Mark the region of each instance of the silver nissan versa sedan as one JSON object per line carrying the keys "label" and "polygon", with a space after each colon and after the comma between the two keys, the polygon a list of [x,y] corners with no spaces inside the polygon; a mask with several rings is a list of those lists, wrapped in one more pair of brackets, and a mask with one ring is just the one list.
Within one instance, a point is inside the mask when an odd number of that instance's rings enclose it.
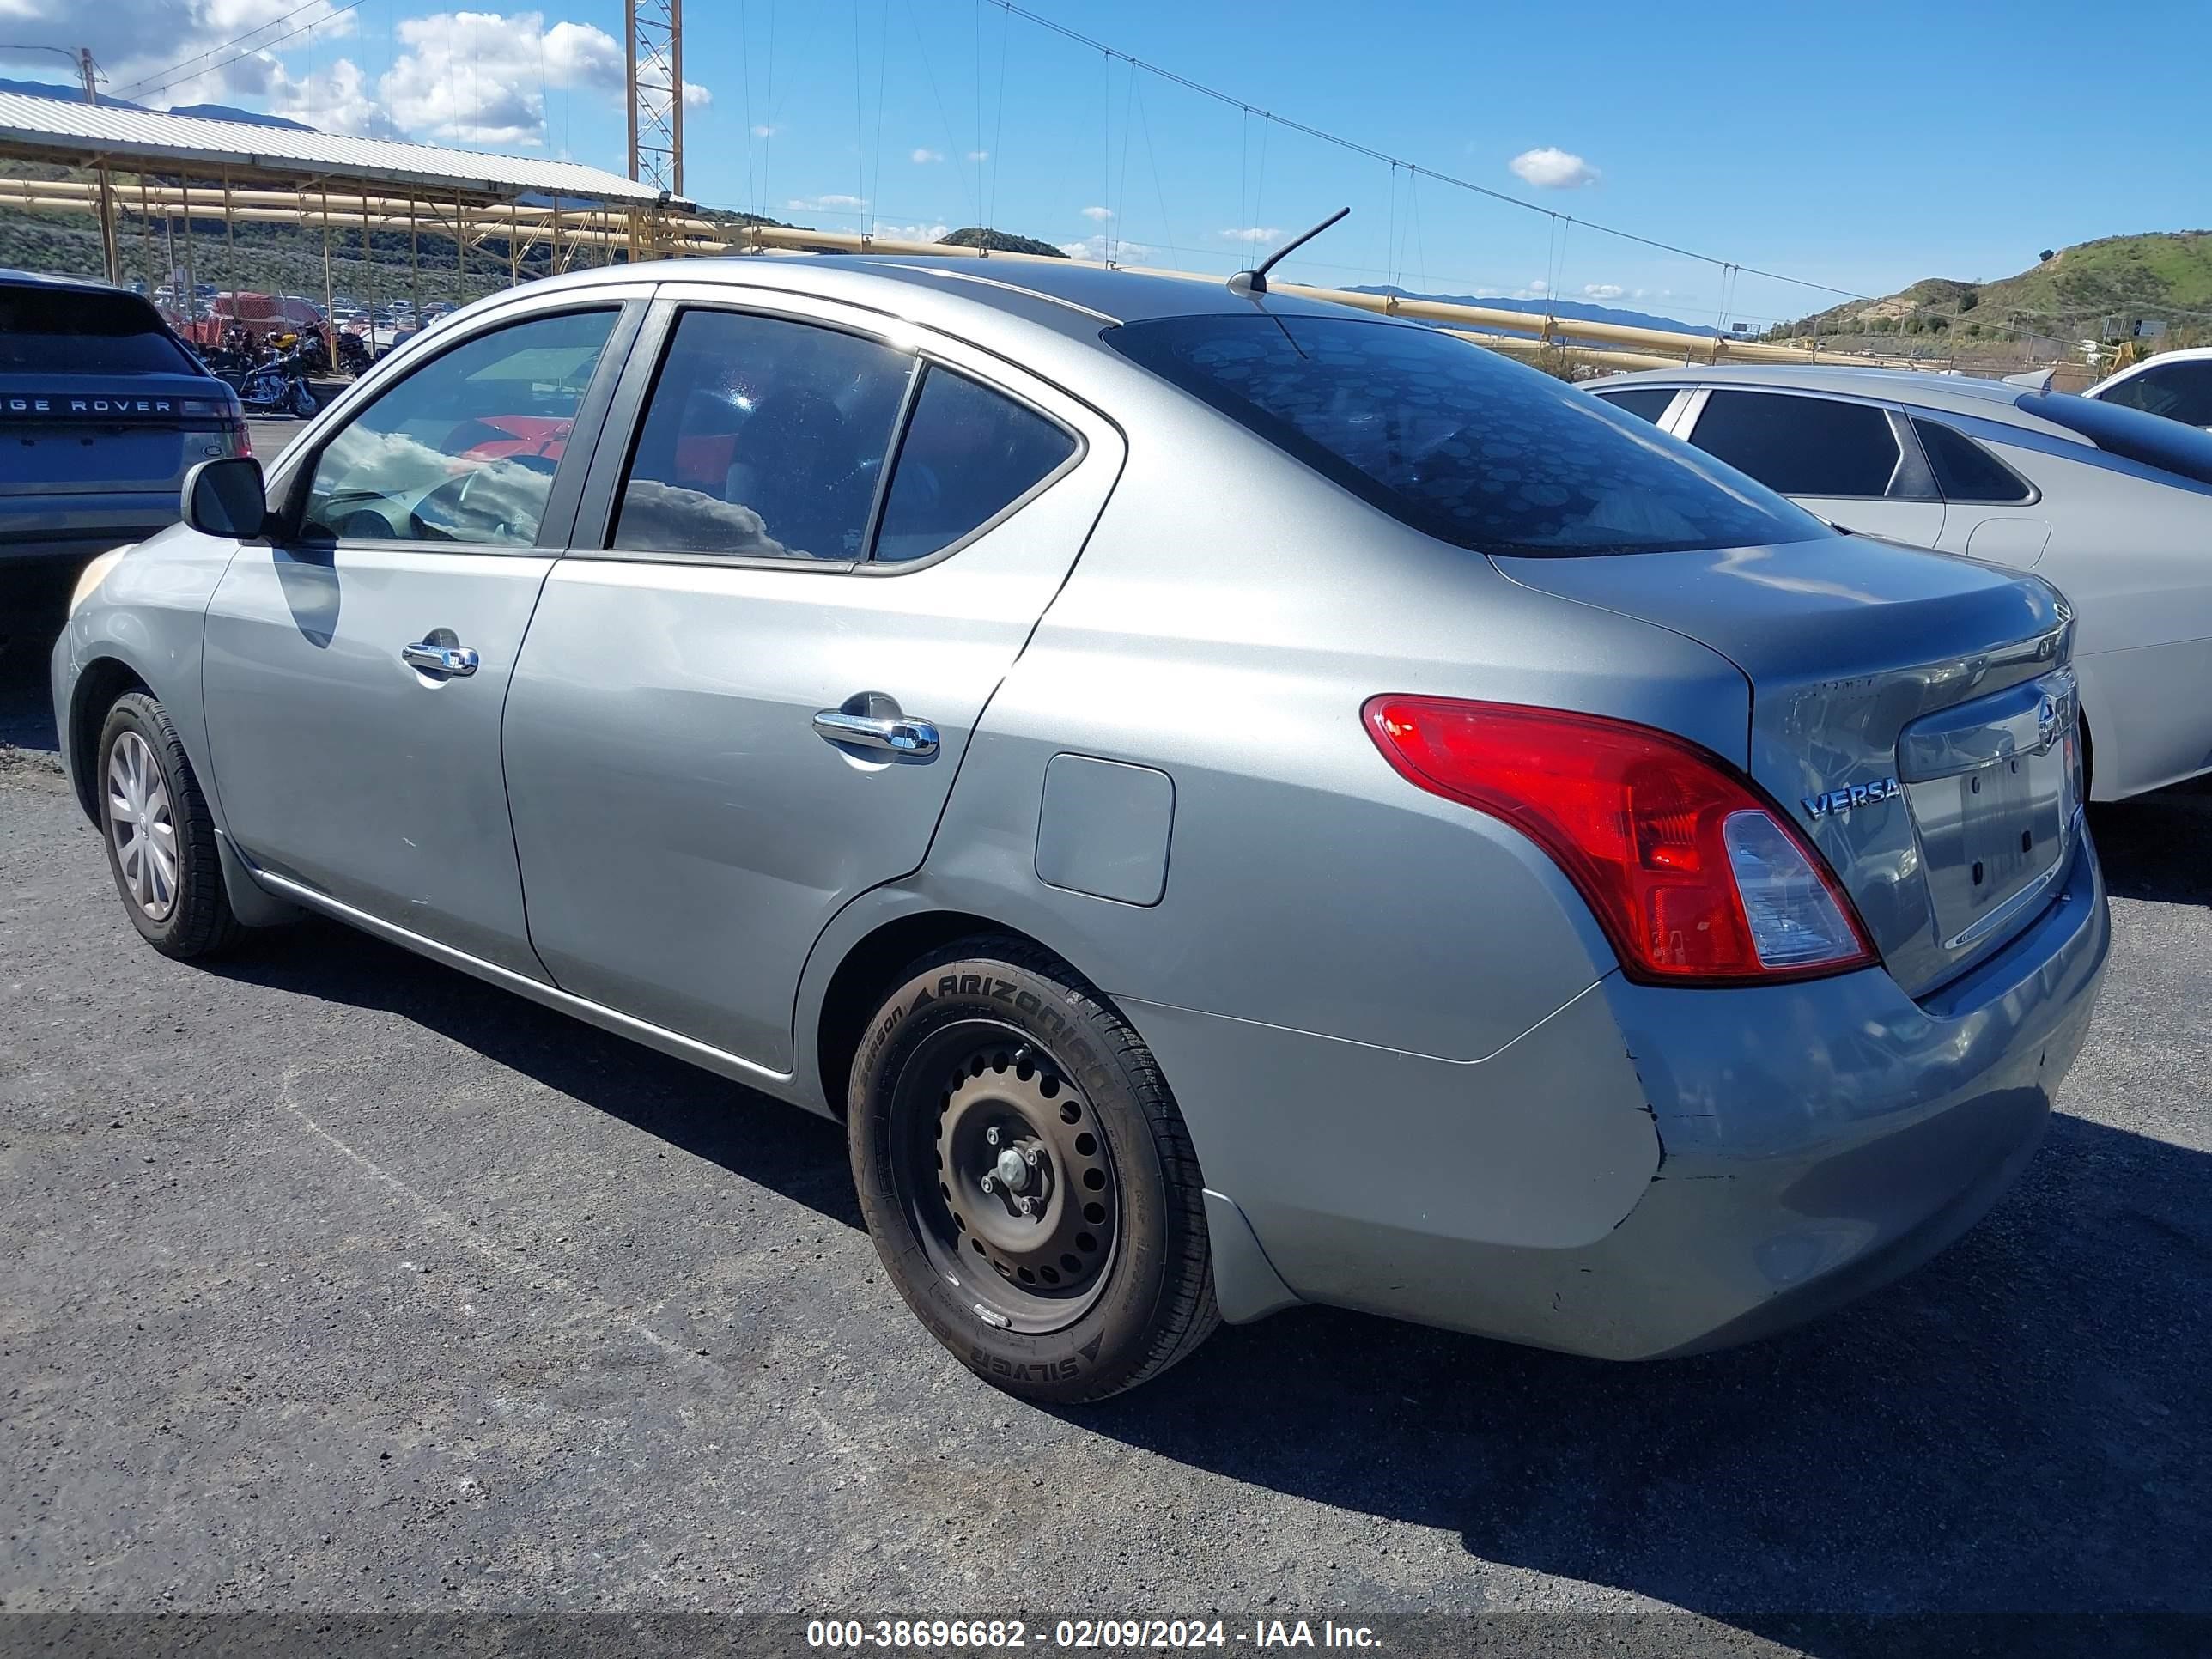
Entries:
{"label": "silver nissan versa sedan", "polygon": [[1744,1340],[1811,1316],[1902,1273],[1970,1225],[2028,1160],[2088,1023],[2109,941],[2103,884],[2081,815],[2069,611],[2035,575],[1844,535],[1637,417],[1451,337],[1292,298],[1067,264],[864,258],[684,263],[572,274],[479,303],[429,328],[308,425],[264,480],[252,460],[208,462],[186,485],[186,524],[102,558],[83,578],[52,672],[66,761],[133,925],[157,951],[192,958],[307,908],[847,1122],[860,1203],[890,1274],[927,1327],[978,1374],[1033,1399],[1093,1400],[1152,1376],[1228,1320],[1322,1302],[1600,1357],[1661,1357]]}

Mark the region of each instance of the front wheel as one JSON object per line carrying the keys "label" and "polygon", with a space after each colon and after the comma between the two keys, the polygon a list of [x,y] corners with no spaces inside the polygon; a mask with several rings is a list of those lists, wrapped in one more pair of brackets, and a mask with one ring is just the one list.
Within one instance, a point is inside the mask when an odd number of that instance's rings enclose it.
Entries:
{"label": "front wheel", "polygon": [[1218,1323],[1200,1173],[1184,1124],[1156,1064],[1135,1032],[1068,968],[1034,948],[1007,938],[969,939],[919,963],[872,1018],[854,1066],[848,1099],[848,1133],[861,1207],[887,1272],[916,1315],[965,1364],[1010,1394],[1066,1404],[1100,1399],[1144,1382],[1192,1352]]}
{"label": "front wheel", "polygon": [[158,701],[144,692],[130,692],[112,704],[104,725],[97,753],[100,819],[112,873],[132,923],[145,939],[164,955],[185,960],[215,954],[235,943],[241,929],[225,892],[212,817],[169,716]]}

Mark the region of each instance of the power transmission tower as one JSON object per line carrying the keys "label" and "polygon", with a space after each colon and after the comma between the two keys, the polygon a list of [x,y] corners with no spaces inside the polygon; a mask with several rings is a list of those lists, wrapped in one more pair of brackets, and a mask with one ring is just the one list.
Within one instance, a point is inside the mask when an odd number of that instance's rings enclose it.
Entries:
{"label": "power transmission tower", "polygon": [[[664,198],[682,196],[684,188],[683,0],[625,0],[629,106],[629,177],[658,187]],[[632,258],[658,255],[665,223],[664,211],[632,213]]]}

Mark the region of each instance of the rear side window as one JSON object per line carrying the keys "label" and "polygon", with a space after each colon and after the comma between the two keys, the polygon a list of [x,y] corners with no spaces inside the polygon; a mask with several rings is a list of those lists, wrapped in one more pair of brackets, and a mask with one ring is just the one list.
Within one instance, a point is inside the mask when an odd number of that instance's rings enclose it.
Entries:
{"label": "rear side window", "polygon": [[80,289],[51,290],[28,287],[0,286],[0,373],[75,374],[198,373],[198,368],[173,340],[152,305],[132,295]]}
{"label": "rear side window", "polygon": [[1817,497],[1882,497],[1897,470],[1901,453],[1887,414],[1879,408],[1860,404],[1772,392],[1715,390],[1709,396],[1691,440],[1693,444],[1786,495]]}
{"label": "rear side window", "polygon": [[1075,440],[1060,426],[996,392],[939,367],[930,367],[899,452],[873,554],[877,560],[896,562],[922,558],[958,541],[1004,510],[1060,467],[1076,450]]}
{"label": "rear side window", "polygon": [[1259,313],[1168,318],[1109,328],[1103,337],[1132,360],[1236,420],[1289,455],[1415,529],[1463,547],[1490,553],[1546,556],[1673,550],[1803,541],[1834,533],[1802,510],[1600,399],[1487,350],[1435,331],[1388,322]]}
{"label": "rear side window", "polygon": [[1598,392],[1595,395],[1614,406],[1656,424],[1664,415],[1678,394],[1674,387],[1645,387],[1638,386]]}
{"label": "rear side window", "polygon": [[1915,416],[1912,423],[1943,496],[1950,501],[1974,503],[2019,503],[2033,499],[2033,488],[1983,447],[1951,427]]}
{"label": "rear side window", "polygon": [[2212,361],[2194,360],[2152,367],[2099,394],[2099,400],[2199,427],[2212,427]]}
{"label": "rear side window", "polygon": [[681,314],[653,386],[622,493],[612,544],[620,550],[713,553],[733,557],[854,560],[863,557],[869,517],[915,358],[877,342],[820,326],[769,317],[703,309]]}

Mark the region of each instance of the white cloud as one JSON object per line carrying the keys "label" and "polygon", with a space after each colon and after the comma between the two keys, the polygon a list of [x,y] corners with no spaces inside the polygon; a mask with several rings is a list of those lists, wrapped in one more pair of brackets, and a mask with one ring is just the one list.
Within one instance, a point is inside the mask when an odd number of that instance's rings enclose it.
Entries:
{"label": "white cloud", "polygon": [[708,107],[712,103],[712,94],[706,87],[687,80],[684,84],[684,101],[686,110]]}
{"label": "white cloud", "polygon": [[787,200],[787,209],[801,211],[844,213],[856,212],[866,209],[867,204],[865,199],[854,195],[832,193],[810,198],[796,198]]}
{"label": "white cloud", "polygon": [[1510,170],[1525,182],[1538,188],[1561,189],[1585,186],[1596,184],[1601,173],[1581,156],[1553,147],[1530,149],[1514,157],[1509,164]]}
{"label": "white cloud", "polygon": [[1094,205],[1083,207],[1081,216],[1096,222],[1103,223],[1113,217],[1112,210],[1103,206]]}
{"label": "white cloud", "polygon": [[402,131],[372,94],[362,70],[349,58],[338,58],[325,70],[295,82],[283,64],[277,64],[264,97],[269,112],[300,121],[325,131],[369,137],[394,138],[404,137]]}
{"label": "white cloud", "polygon": [[1550,286],[1545,279],[1533,279],[1529,283],[1513,291],[1512,297],[1523,300],[1545,298],[1550,295]]}
{"label": "white cloud", "polygon": [[1061,250],[1072,258],[1103,263],[1110,258],[1118,263],[1130,263],[1142,258],[1154,252],[1150,246],[1100,233],[1073,241],[1059,244]]}
{"label": "white cloud", "polygon": [[1219,234],[1223,239],[1252,244],[1273,242],[1279,239],[1282,234],[1277,227],[1248,227],[1241,228],[1224,228]]}
{"label": "white cloud", "polygon": [[393,33],[404,51],[380,81],[379,89],[394,119],[404,129],[462,143],[535,144],[544,142],[545,86],[560,86],[621,96],[626,88],[623,50],[613,38],[595,27],[564,21],[546,28],[542,14],[453,12],[400,20]]}
{"label": "white cloud", "polygon": [[979,163],[989,161],[991,152],[987,149],[974,149],[967,152],[965,159],[970,162]]}
{"label": "white cloud", "polygon": [[870,228],[870,234],[887,239],[931,242],[940,240],[950,233],[951,227],[941,222],[932,224],[878,224]]}
{"label": "white cloud", "polygon": [[763,140],[772,138],[777,136],[781,130],[776,125],[754,125],[750,129],[751,137]]}
{"label": "white cloud", "polygon": [[[12,44],[64,48],[73,56],[78,46],[89,46],[107,79],[104,92],[158,109],[205,101],[258,102],[277,82],[283,68],[275,52],[252,50],[266,41],[289,53],[307,51],[356,33],[354,12],[336,10],[337,0],[314,0],[297,9],[285,0],[106,0],[90,6],[79,0],[0,0],[0,33]],[[74,71],[48,51],[2,54],[10,76],[64,85],[74,82]]]}
{"label": "white cloud", "polygon": [[1627,291],[1622,285],[1612,283],[1590,283],[1583,285],[1582,291],[1584,296],[1592,300],[1607,301],[1621,297]]}
{"label": "white cloud", "polygon": [[940,162],[945,159],[943,153],[931,149],[917,148],[910,153],[910,161],[916,164],[925,164]]}

